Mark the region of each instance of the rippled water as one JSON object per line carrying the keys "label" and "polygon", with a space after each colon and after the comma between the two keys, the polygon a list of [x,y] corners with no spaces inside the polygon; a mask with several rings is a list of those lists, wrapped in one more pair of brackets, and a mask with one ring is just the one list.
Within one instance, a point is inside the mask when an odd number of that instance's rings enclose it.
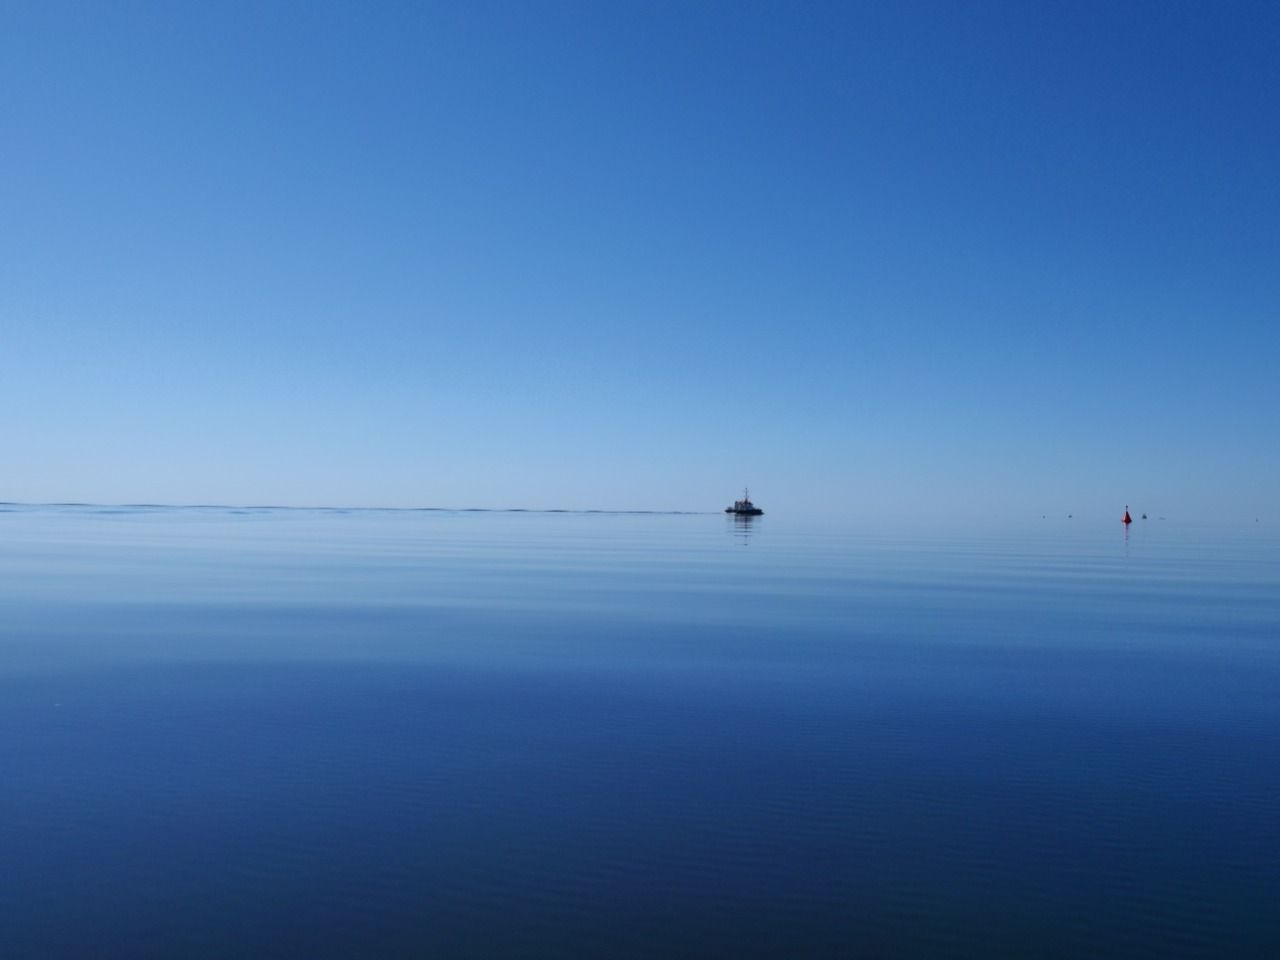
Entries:
{"label": "rippled water", "polygon": [[1259,526],[1214,531],[1149,520],[1125,535],[1114,521],[1042,520],[974,534],[886,533],[807,527],[770,515],[747,525],[721,516],[61,507],[3,507],[0,537],[0,956],[1043,956],[1277,956],[1280,941],[1280,541]]}

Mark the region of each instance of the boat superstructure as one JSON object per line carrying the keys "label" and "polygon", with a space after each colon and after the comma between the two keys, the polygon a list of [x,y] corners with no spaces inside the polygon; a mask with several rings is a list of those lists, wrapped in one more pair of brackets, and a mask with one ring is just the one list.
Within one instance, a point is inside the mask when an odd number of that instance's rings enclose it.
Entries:
{"label": "boat superstructure", "polygon": [[762,515],[764,511],[753,504],[749,497],[749,491],[745,488],[742,500],[736,500],[731,507],[725,508],[725,512],[740,516],[755,516]]}

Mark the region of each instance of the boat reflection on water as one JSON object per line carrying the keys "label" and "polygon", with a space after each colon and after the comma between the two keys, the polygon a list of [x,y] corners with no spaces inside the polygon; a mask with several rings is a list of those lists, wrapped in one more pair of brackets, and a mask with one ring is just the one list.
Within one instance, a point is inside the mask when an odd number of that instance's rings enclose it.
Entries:
{"label": "boat reflection on water", "polygon": [[741,541],[743,546],[748,546],[753,529],[753,524],[756,520],[757,515],[749,514],[735,513],[726,518],[729,529],[733,536]]}
{"label": "boat reflection on water", "polygon": [[744,488],[743,498],[735,501],[730,507],[725,508],[724,512],[732,517],[734,534],[742,539],[744,546],[748,544],[752,521],[757,517],[763,515],[763,510],[753,504],[749,496],[749,490]]}

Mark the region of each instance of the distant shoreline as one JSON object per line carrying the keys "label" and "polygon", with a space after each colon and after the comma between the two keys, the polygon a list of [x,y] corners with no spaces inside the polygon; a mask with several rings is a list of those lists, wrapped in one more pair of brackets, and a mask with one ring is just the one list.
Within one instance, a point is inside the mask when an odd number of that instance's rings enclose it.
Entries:
{"label": "distant shoreline", "polygon": [[273,511],[363,512],[522,513],[551,514],[694,515],[714,515],[720,511],[629,509],[589,509],[498,507],[385,506],[358,506],[255,504],[184,504],[61,502],[0,501],[0,507],[49,508],[80,508],[103,511],[184,510]]}

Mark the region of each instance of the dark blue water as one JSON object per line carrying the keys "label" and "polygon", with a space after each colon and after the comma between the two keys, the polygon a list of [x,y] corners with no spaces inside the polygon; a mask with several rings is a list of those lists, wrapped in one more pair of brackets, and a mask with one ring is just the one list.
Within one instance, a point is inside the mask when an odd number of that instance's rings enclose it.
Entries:
{"label": "dark blue water", "polygon": [[15,957],[969,956],[1278,956],[1280,940],[1280,541],[1259,526],[1222,529],[1144,522],[1037,520],[995,531],[874,533],[764,517],[748,525],[719,516],[102,508],[71,506],[0,511],[0,956]]}

